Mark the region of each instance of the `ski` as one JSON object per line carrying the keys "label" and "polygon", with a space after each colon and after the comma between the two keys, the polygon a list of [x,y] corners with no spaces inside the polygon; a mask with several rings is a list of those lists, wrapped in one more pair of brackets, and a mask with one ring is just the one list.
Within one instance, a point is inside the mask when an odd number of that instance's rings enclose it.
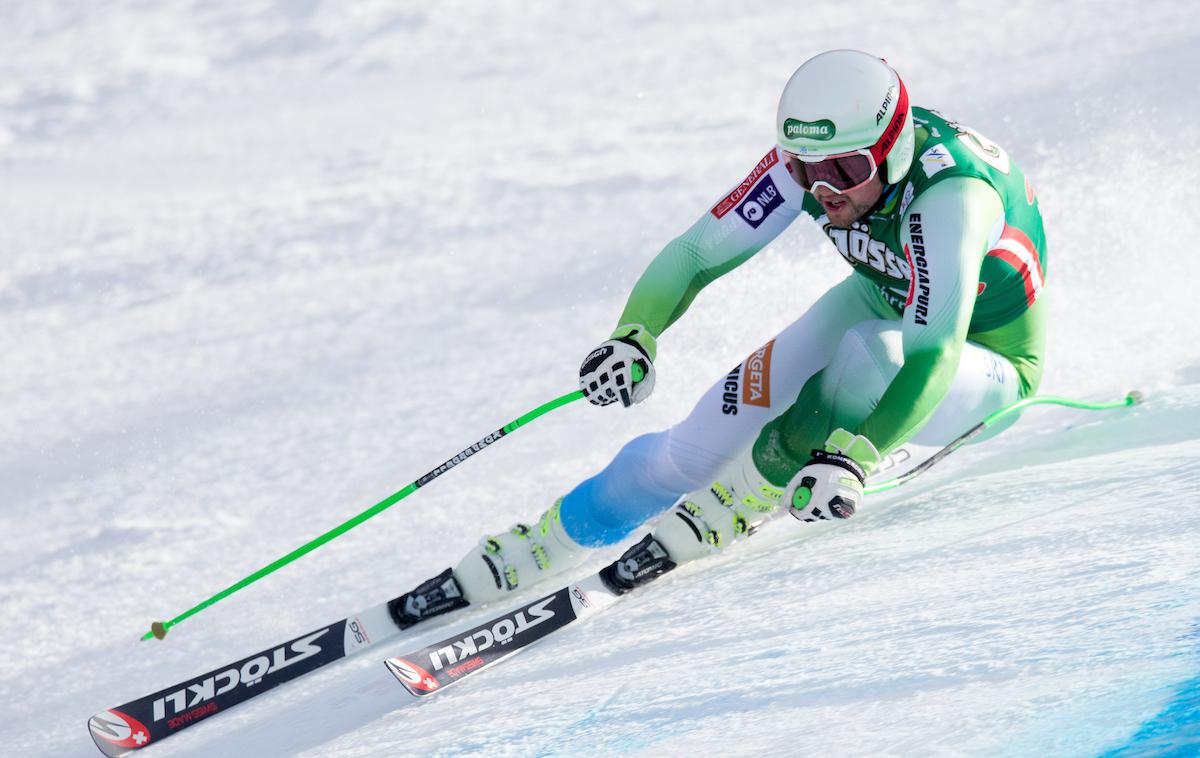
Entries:
{"label": "ski", "polygon": [[413,652],[385,660],[386,667],[413,696],[420,697],[430,695],[509,658],[549,635],[575,622],[599,612],[615,603],[622,596],[604,581],[601,572],[565,586],[550,594]]}
{"label": "ski", "polygon": [[402,631],[389,610],[395,599],[352,615],[296,638],[164,689],[94,715],[88,721],[89,732],[102,753],[115,758],[156,743],[192,725],[294,679],[399,635]]}

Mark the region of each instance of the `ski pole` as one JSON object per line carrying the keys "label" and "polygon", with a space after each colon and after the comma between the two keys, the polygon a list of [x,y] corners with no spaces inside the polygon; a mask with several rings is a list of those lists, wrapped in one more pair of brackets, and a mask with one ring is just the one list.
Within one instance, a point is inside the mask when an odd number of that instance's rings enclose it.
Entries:
{"label": "ski pole", "polygon": [[871,494],[890,490],[914,478],[1006,416],[1030,406],[1045,404],[1056,405],[1092,411],[1105,410],[1135,405],[1143,400],[1143,396],[1138,390],[1132,390],[1122,400],[1102,403],[1091,403],[1055,396],[1035,396],[1018,401],[993,413],[923,462],[900,476],[865,487],[864,493]]}
{"label": "ski pole", "polygon": [[[151,629],[141,637],[142,640],[163,639],[170,628],[188,618],[270,574],[382,512],[428,483],[505,436],[546,413],[583,397],[583,392],[577,390],[543,404],[487,435],[385,499],[217,593],[168,621],[156,621],[151,624]],[[639,371],[634,371],[635,381],[638,377]]]}

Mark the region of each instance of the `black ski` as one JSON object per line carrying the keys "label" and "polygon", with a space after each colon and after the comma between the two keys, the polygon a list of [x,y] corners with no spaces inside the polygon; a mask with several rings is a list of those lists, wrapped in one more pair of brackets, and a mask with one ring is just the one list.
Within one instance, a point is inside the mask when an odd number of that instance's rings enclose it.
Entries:
{"label": "black ski", "polygon": [[289,681],[398,635],[402,632],[389,611],[389,602],[336,621],[332,624],[162,690],[94,715],[88,723],[90,733],[101,753],[116,757],[158,742],[213,715],[259,695]]}
{"label": "black ski", "polygon": [[387,659],[385,665],[407,690],[416,697],[426,696],[501,662],[551,634],[612,605],[624,594],[653,580],[676,567],[665,549],[649,534],[628,549],[620,558],[597,573],[567,585],[550,594],[416,651]]}
{"label": "black ski", "polygon": [[387,659],[384,664],[410,693],[418,697],[429,695],[467,677],[505,660],[552,633],[614,604],[620,595],[605,585],[598,573],[568,585],[550,594],[416,651]]}

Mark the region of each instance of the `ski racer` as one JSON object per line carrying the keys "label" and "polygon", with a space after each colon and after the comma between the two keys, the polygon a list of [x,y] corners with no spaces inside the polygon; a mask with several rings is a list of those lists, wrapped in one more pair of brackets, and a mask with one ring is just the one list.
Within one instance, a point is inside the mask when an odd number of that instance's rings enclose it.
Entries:
{"label": "ski racer", "polygon": [[864,482],[888,454],[906,441],[941,446],[997,410],[1036,391],[1044,362],[1046,245],[1038,202],[1030,183],[1004,150],[975,131],[931,110],[911,105],[904,81],[885,61],[857,50],[833,50],[809,59],[794,73],[781,94],[776,121],[778,141],[743,179],[658,254],[634,286],[614,333],[585,358],[579,373],[582,390],[595,406],[629,406],[645,399],[654,387],[657,338],[684,313],[702,288],[751,258],[804,213],[821,227],[852,272],[704,393],[690,415],[670,429],[637,437],[624,446],[607,467],[563,496],[533,522],[487,537],[457,564],[393,602],[392,615],[402,627],[472,603],[490,602],[581,564],[591,549],[617,544],[645,522],[671,509],[650,533],[601,573],[609,587],[623,592],[681,563],[719,551],[743,539],[765,520],[785,511],[802,521],[851,518],[862,504]]}

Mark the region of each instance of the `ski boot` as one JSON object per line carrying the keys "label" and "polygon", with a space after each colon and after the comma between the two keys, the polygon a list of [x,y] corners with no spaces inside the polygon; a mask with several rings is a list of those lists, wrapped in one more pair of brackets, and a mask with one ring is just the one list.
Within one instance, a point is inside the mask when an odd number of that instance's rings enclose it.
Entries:
{"label": "ski boot", "polygon": [[697,491],[685,497],[652,532],[655,540],[664,547],[677,564],[717,552],[749,536],[764,522],[780,512],[778,507],[783,491],[761,476],[748,452],[744,458],[736,463],[721,477],[706,489]]}
{"label": "ski boot", "polygon": [[622,594],[651,581],[681,564],[716,552],[750,535],[765,521],[777,513],[782,491],[759,474],[748,454],[745,459],[734,466],[728,475],[712,483],[709,488],[690,494],[661,521],[653,531],[625,552],[618,560],[601,570],[600,575],[606,586],[617,594]]}
{"label": "ski boot", "polygon": [[507,532],[485,537],[479,546],[466,555],[452,571],[467,600],[476,604],[491,602],[517,590],[526,588],[581,564],[588,556],[588,549],[577,543],[566,533],[559,516],[562,497],[532,525],[518,523]]}
{"label": "ski boot", "polygon": [[389,603],[390,616],[402,630],[427,619],[475,604],[492,602],[520,588],[525,588],[578,565],[586,559],[588,550],[567,536],[559,517],[561,498],[532,525],[518,524],[506,532],[486,537],[453,568],[449,568]]}

